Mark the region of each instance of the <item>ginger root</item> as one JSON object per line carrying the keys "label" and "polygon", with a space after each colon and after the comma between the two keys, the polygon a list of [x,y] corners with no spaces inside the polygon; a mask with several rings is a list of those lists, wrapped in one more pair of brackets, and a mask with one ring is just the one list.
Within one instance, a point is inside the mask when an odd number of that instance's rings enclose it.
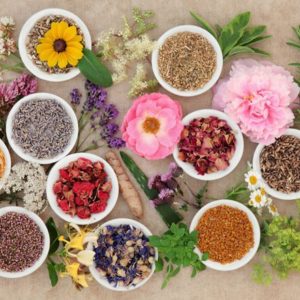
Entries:
{"label": "ginger root", "polygon": [[129,208],[133,216],[140,218],[143,216],[143,208],[141,199],[139,194],[129,178],[121,163],[121,162],[116,153],[112,151],[108,151],[106,154],[106,158],[108,162],[114,170],[117,176],[119,183],[121,193]]}

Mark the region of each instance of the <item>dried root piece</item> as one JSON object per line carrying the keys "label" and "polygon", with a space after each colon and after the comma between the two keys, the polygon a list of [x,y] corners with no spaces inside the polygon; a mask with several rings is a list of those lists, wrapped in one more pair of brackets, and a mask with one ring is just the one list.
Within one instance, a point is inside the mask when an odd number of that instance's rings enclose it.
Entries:
{"label": "dried root piece", "polygon": [[143,216],[143,208],[141,199],[139,194],[129,178],[121,163],[120,159],[118,158],[117,154],[112,151],[108,151],[106,154],[106,158],[109,164],[111,165],[115,172],[117,176],[119,183],[121,193],[129,208],[131,212],[135,217],[140,218]]}

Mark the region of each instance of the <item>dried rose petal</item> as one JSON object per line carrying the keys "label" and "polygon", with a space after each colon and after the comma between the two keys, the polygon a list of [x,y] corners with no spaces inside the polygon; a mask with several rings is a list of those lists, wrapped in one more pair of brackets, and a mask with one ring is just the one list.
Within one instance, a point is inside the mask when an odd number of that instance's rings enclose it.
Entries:
{"label": "dried rose petal", "polygon": [[232,130],[229,126],[226,121],[213,116],[206,118],[193,119],[189,124],[184,127],[179,144],[179,154],[178,156],[181,160],[192,164],[200,175],[203,175],[207,173],[211,173],[226,169],[229,165],[230,160],[235,152],[236,144],[236,139]]}

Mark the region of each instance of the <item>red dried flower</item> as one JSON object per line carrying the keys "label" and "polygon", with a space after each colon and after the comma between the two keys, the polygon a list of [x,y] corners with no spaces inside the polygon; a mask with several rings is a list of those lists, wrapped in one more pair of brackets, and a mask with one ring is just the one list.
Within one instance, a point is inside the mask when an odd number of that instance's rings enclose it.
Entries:
{"label": "red dried flower", "polygon": [[226,169],[229,165],[229,162],[235,152],[236,140],[234,133],[225,120],[222,120],[216,117],[212,116],[207,118],[201,118],[192,120],[189,124],[185,126],[181,134],[181,138],[179,144],[179,159],[192,164],[200,175],[203,175],[207,173],[211,173]]}
{"label": "red dried flower", "polygon": [[78,160],[71,163],[65,168],[60,170],[59,171],[60,176],[58,181],[54,184],[53,189],[54,192],[57,196],[57,202],[63,211],[73,216],[76,215],[80,218],[89,218],[92,213],[98,213],[104,211],[106,208],[112,186],[110,181],[108,181],[107,174],[105,171],[104,166],[101,162],[93,162],[84,158],[79,158]]}

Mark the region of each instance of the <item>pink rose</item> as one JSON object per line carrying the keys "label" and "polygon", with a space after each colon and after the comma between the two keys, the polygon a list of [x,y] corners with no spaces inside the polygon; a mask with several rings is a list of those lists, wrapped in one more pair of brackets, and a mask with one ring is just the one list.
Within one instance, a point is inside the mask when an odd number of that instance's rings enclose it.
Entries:
{"label": "pink rose", "polygon": [[169,155],[173,150],[175,146],[179,141],[181,132],[183,128],[181,121],[182,115],[181,107],[179,103],[171,99],[166,95],[158,93],[150,93],[142,96],[136,99],[124,118],[121,129],[123,134],[122,138],[126,143],[129,149],[141,156],[151,160],[162,159]]}
{"label": "pink rose", "polygon": [[299,93],[299,87],[294,83],[292,75],[282,67],[273,64],[267,61],[257,61],[250,59],[242,59],[234,62],[228,77],[219,81],[214,90],[213,107],[217,109],[222,110],[238,123],[243,133],[249,137],[251,141],[264,144],[271,144],[287,130],[293,123],[294,115],[290,107],[291,103],[296,100]]}

